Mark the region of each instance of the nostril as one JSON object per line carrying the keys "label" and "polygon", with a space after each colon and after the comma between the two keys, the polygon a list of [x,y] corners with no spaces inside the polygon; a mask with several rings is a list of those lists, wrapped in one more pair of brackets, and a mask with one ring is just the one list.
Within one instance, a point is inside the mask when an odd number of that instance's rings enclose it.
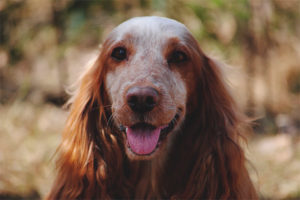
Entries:
{"label": "nostril", "polygon": [[157,90],[151,87],[132,87],[127,91],[126,98],[128,106],[135,112],[137,112],[142,113],[151,111],[156,105],[158,101],[158,97],[159,97]]}
{"label": "nostril", "polygon": [[138,102],[138,97],[134,95],[129,95],[127,98],[127,102],[130,107],[133,106],[135,106]]}
{"label": "nostril", "polygon": [[147,96],[145,102],[146,106],[150,107],[154,107],[156,104],[156,102],[153,96]]}

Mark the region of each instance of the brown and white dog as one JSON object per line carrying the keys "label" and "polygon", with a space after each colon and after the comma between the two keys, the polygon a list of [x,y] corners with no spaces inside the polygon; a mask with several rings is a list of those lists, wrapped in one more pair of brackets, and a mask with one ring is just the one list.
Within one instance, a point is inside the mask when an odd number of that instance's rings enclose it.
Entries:
{"label": "brown and white dog", "polygon": [[78,91],[71,100],[71,112],[64,131],[62,142],[59,148],[58,174],[48,199],[148,199],[153,198],[174,199],[258,199],[245,166],[245,157],[239,142],[247,124],[244,116],[240,113],[225,86],[216,63],[201,51],[197,42],[185,26],[175,20],[159,17],[137,17],[122,23],[111,32],[103,43],[101,52],[94,64],[83,75]]}

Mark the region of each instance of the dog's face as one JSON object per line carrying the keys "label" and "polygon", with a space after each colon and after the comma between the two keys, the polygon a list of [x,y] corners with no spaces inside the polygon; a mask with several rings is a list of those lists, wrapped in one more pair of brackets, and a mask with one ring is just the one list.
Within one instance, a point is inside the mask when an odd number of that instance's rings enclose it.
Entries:
{"label": "dog's face", "polygon": [[175,134],[185,117],[187,100],[191,94],[194,87],[195,74],[193,72],[193,67],[191,55],[191,48],[196,48],[188,44],[188,40],[194,40],[185,26],[173,20],[157,17],[143,17],[132,19],[123,23],[113,30],[103,45],[103,50],[108,52],[105,64],[107,69],[107,74],[104,81],[106,90],[112,107],[112,118],[116,126],[120,128],[124,133],[124,138],[127,155],[132,159],[148,159],[152,158],[165,148],[170,136]]}

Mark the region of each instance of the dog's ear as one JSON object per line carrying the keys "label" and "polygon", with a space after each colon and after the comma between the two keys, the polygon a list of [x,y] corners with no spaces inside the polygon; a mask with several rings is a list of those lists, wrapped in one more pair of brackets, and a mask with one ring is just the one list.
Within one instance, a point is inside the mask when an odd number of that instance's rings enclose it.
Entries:
{"label": "dog's ear", "polygon": [[[194,114],[194,118],[199,118],[199,136],[202,140],[197,140],[202,144],[193,144],[200,147],[199,152],[209,152],[206,157],[199,155],[202,159],[196,162],[192,174],[199,172],[203,174],[199,177],[206,177],[207,182],[203,181],[201,184],[207,185],[202,187],[203,191],[212,196],[207,196],[208,199],[213,198],[228,199],[226,198],[239,199],[246,196],[256,198],[256,194],[251,182],[245,166],[245,158],[243,150],[240,145],[240,140],[247,124],[247,119],[240,111],[237,107],[226,83],[220,68],[222,67],[220,63],[209,57],[204,54],[199,49],[195,63],[195,69],[198,77],[196,94],[199,108],[197,113]],[[248,185],[248,188],[241,185]]]}
{"label": "dog's ear", "polygon": [[201,119],[205,126],[210,130],[219,127],[223,127],[235,123],[239,123],[239,121],[243,119],[240,115],[239,111],[233,98],[226,82],[225,83],[224,75],[222,72],[222,68],[226,66],[222,64],[222,63],[200,52],[198,58],[196,67],[198,79],[197,82],[197,88],[198,100],[197,104],[201,107],[200,109],[203,114],[202,119]]}
{"label": "dog's ear", "polygon": [[[79,84],[79,88],[70,100],[70,111],[62,137],[62,142],[57,151],[58,155],[57,165],[58,171],[57,177],[54,183],[48,199],[74,199],[79,197],[84,192],[87,197],[88,195],[88,190],[95,187],[97,177],[99,184],[104,184],[106,173],[106,163],[99,152],[100,148],[104,151],[104,147],[99,147],[96,143],[96,138],[101,136],[101,132],[104,133],[102,125],[107,121],[107,115],[104,108],[104,101],[103,94],[105,93],[103,84],[104,70],[101,54],[92,65],[88,67],[86,71],[81,78]],[[98,175],[94,174],[97,169],[99,171]],[[108,137],[102,134],[102,137]],[[88,187],[84,185],[88,183]],[[83,191],[84,187],[87,191]]]}

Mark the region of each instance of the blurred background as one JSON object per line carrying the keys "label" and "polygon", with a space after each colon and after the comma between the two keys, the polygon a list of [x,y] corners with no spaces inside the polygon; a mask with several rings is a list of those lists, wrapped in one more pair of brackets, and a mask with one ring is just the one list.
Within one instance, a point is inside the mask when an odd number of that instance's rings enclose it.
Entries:
{"label": "blurred background", "polygon": [[250,161],[249,170],[262,199],[300,199],[300,0],[128,0],[0,0],[0,199],[39,199],[44,197],[49,190],[53,180],[55,166],[53,156],[60,141],[60,135],[68,113],[62,106],[67,99],[66,88],[75,81],[88,61],[99,53],[99,46],[107,34],[117,25],[127,19],[136,16],[155,15],[173,18],[185,24],[195,36],[204,52],[225,62],[230,66],[225,69],[226,78],[240,107],[251,117],[255,117],[254,133],[249,139],[247,154]]}

